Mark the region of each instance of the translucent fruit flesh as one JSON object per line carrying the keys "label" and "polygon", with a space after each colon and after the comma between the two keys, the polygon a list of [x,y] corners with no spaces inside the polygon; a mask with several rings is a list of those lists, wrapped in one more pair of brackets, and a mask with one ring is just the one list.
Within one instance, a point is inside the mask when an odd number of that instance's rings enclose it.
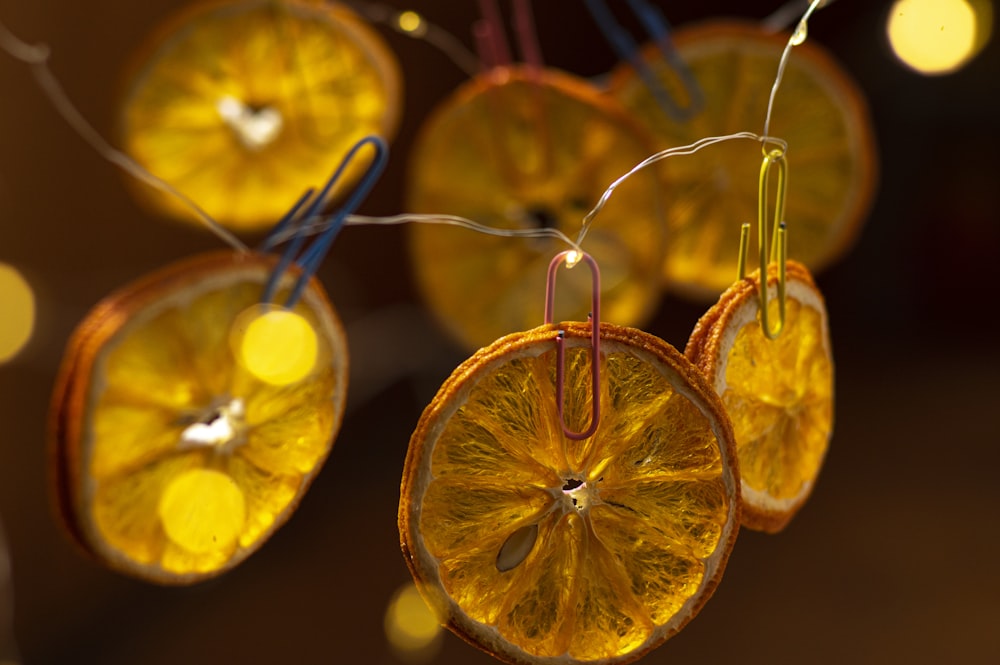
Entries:
{"label": "translucent fruit flesh", "polygon": [[[805,267],[789,262],[785,326],[774,341],[766,338],[758,322],[757,277],[753,276],[735,285],[714,312],[706,313],[707,330],[685,350],[689,358],[705,372],[720,394],[734,426],[741,474],[745,525],[773,532],[783,528],[806,499],[820,471],[833,428],[833,367],[825,306]],[[774,278],[772,274],[769,314],[772,327],[778,319],[778,302],[774,295]]]}
{"label": "translucent fruit flesh", "polygon": [[[607,186],[652,152],[647,140],[621,108],[582,80],[551,69],[534,75],[522,69],[501,69],[476,77],[439,106],[421,130],[409,166],[408,211],[456,215],[501,229],[555,228],[575,239],[587,212],[595,205]],[[412,228],[410,249],[418,283],[424,299],[450,332],[469,349],[475,349],[513,331],[533,328],[542,321],[542,305],[534,296],[544,288],[546,270],[551,257],[566,246],[556,239],[500,239],[462,229],[417,224]],[[604,290],[602,303],[607,318],[629,324],[641,323],[658,301],[664,237],[658,178],[647,170],[626,181],[592,225],[585,246],[602,267]],[[584,320],[590,308],[590,277],[586,270],[572,270],[560,275],[561,300],[569,304],[556,317]]]}
{"label": "translucent fruit flesh", "polygon": [[[563,436],[555,399],[555,328],[545,327],[508,336],[476,354],[451,376],[422,418],[412,440],[404,474],[399,518],[404,552],[420,588],[459,634],[505,661],[523,663],[630,662],[680,629],[698,610],[717,584],[736,533],[739,511],[730,428],[714,394],[671,347],[638,331],[602,325],[601,421],[595,436],[577,443]],[[589,326],[563,323],[567,338],[566,426],[580,431],[590,419]]]}
{"label": "translucent fruit flesh", "polygon": [[[398,66],[383,41],[343,6],[330,9],[304,1],[245,0],[197,7],[172,20],[151,42],[129,82],[121,110],[120,131],[125,150],[145,168],[175,187],[224,225],[237,230],[262,230],[281,217],[309,186],[320,187],[354,143],[368,134],[390,135],[399,120],[400,87]],[[144,186],[142,195],[166,213],[191,220],[190,212],[176,200]],[[355,163],[346,171],[337,191],[351,184],[365,167]]]}
{"label": "translucent fruit flesh", "polygon": [[[854,240],[872,200],[877,168],[871,125],[861,91],[823,50],[808,41],[794,48],[775,100],[769,134],[788,142],[789,186],[785,212],[796,257],[815,271],[822,268],[838,257]],[[696,78],[705,99],[702,110],[686,122],[671,121],[629,65],[622,65],[614,75],[610,93],[630,109],[656,137],[659,149],[689,144],[702,138],[746,131],[761,133],[767,113],[768,100],[787,35],[766,35],[757,26],[732,22],[711,22],[674,31],[674,45]],[[673,158],[661,163],[669,194],[666,216],[671,239],[663,266],[668,287],[693,296],[713,298],[731,284],[737,259],[741,223],[756,220],[761,149],[759,142],[736,140],[712,146],[692,155]],[[655,46],[644,52],[669,91],[684,101],[688,97],[664,65]]]}
{"label": "translucent fruit flesh", "polygon": [[316,282],[311,283],[295,310],[317,332],[317,360],[311,372],[291,384],[275,385],[255,376],[235,355],[231,341],[234,321],[258,303],[274,261],[262,256],[244,257],[227,253],[206,256],[169,267],[112,296],[92,311],[71,340],[54,404],[58,494],[69,528],[86,549],[122,572],[164,583],[188,583],[229,569],[257,548],[288,518],[329,451],[341,417],[346,381],[346,347],[340,325]]}

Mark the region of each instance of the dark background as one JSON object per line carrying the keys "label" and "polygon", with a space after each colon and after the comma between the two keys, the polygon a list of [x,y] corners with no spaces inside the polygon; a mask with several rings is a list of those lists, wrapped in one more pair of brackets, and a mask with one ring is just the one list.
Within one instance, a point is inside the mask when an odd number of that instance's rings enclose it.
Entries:
{"label": "dark background", "polygon": [[[828,47],[865,89],[876,126],[882,170],[879,194],[858,244],[840,263],[817,277],[830,311],[837,370],[837,422],[828,461],[809,505],[779,537],[742,532],[719,590],[696,619],[643,663],[717,662],[736,657],[743,663],[1000,663],[1000,486],[996,479],[1000,456],[1000,351],[997,347],[997,265],[1000,261],[1000,50],[995,39],[966,69],[947,77],[922,78],[895,62],[883,33],[889,2],[841,0],[813,16],[809,38]],[[392,593],[409,578],[398,549],[396,514],[399,476],[410,431],[439,384],[464,356],[429,322],[409,281],[403,228],[353,228],[342,235],[320,274],[349,329],[353,381],[346,419],[328,463],[292,520],[258,553],[222,578],[190,588],[159,588],[118,576],[79,556],[51,517],[44,440],[49,395],[62,348],[74,324],[106,293],[151,269],[218,244],[200,231],[163,222],[133,202],[118,171],[93,153],[55,113],[22,65],[0,53],[0,260],[19,267],[37,291],[37,333],[22,355],[0,370],[0,509],[13,569],[14,629],[22,663],[170,664],[175,663],[398,663],[383,633],[383,613]],[[181,2],[111,0],[0,0],[0,17],[18,36],[52,45],[52,68],[86,118],[108,135],[122,66],[147,33]],[[362,211],[375,215],[399,213],[406,154],[426,113],[465,76],[430,45],[382,30],[402,62],[407,94],[402,129],[392,145],[394,160]],[[538,30],[547,63],[587,76],[605,73],[615,61],[578,1],[548,0],[536,4]],[[675,24],[719,14],[763,18],[779,3],[753,0],[660,3]],[[398,8],[414,7],[470,44],[468,27],[477,15],[475,3],[438,0],[391,0]],[[703,308],[668,297],[649,328],[680,347]],[[493,660],[448,634],[434,663],[489,663]],[[0,658],[11,654],[0,624]]]}

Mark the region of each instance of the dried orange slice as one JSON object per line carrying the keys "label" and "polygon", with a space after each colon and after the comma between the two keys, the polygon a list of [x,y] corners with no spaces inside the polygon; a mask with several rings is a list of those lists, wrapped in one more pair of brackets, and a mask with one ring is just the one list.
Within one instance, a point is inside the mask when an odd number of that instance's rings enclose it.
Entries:
{"label": "dried orange slice", "polygon": [[[768,340],[759,326],[759,271],[733,285],[699,321],[684,353],[703,371],[720,395],[733,424],[736,438],[744,506],[743,525],[772,533],[782,529],[808,498],[822,465],[833,430],[834,373],[825,303],[805,266],[789,260],[786,265],[786,321],[777,339]],[[768,288],[768,309],[772,330],[778,321],[777,276],[772,266]]]}
{"label": "dried orange slice", "polygon": [[[401,86],[398,65],[388,47],[361,19],[337,3],[331,9],[307,0],[240,0],[236,2],[202,4],[175,17],[150,39],[131,74],[121,105],[119,133],[125,150],[150,172],[171,184],[223,225],[239,231],[264,230],[291,207],[307,187],[320,187],[354,143],[369,134],[388,136],[394,132],[400,118]],[[188,210],[174,199],[140,184],[142,196],[161,211],[185,220],[192,219]],[[353,164],[347,170],[334,193],[343,191],[361,175],[364,165]]]}
{"label": "dried orange slice", "polygon": [[[648,141],[616,103],[603,97],[587,82],[556,70],[532,71],[526,68],[499,68],[474,78],[442,103],[424,125],[410,157],[407,208],[413,212],[457,215],[500,229],[556,228],[574,239],[588,210],[597,203],[606,187],[652,153]],[[478,348],[505,334],[534,327],[542,317],[541,306],[533,296],[543,288],[549,259],[565,246],[555,239],[500,239],[455,228],[415,224],[410,235],[410,249],[417,282],[425,301],[452,335],[470,349]],[[649,316],[659,299],[664,236],[658,178],[647,170],[627,180],[596,219],[586,239],[586,249],[602,267],[605,311],[610,319],[634,326]],[[585,320],[590,303],[590,280],[585,271],[568,271],[564,279],[566,310],[556,318]]]}
{"label": "dried orange slice", "polygon": [[[792,230],[795,255],[812,270],[823,269],[847,250],[856,237],[873,199],[877,162],[872,127],[861,90],[824,49],[808,41],[794,47],[775,101],[769,134],[787,141],[790,178],[785,214]],[[789,37],[784,34],[769,34],[753,24],[730,21],[715,21],[676,30],[673,43],[699,84],[705,101],[700,111],[684,123],[674,121],[661,111],[653,96],[629,65],[621,65],[612,77],[611,94],[629,108],[657,138],[660,149],[686,145],[703,138],[745,131],[761,132],[779,59]],[[736,265],[741,223],[756,219],[761,146],[749,140],[736,140],[710,146],[693,155],[662,161],[669,201],[666,216],[671,237],[663,267],[669,288],[696,297],[713,298],[732,283],[732,266]],[[661,59],[655,45],[643,53],[667,88],[687,106],[687,95]]]}
{"label": "dried orange slice", "polygon": [[[78,327],[68,345],[53,400],[52,427],[54,478],[58,505],[70,533],[86,551],[121,572],[163,584],[190,584],[228,570],[252,553],[290,516],[328,454],[342,418],[347,378],[346,340],[338,319],[318,282],[311,280],[295,308],[262,310],[257,304],[275,263],[273,256],[227,253],[210,254],[173,264],[130,285],[99,303]],[[273,336],[281,318],[300,322],[291,336]],[[279,302],[288,293],[295,277],[286,271],[279,285]],[[293,360],[282,375],[274,357]],[[302,349],[311,350],[306,366],[299,362]]]}
{"label": "dried orange slice", "polygon": [[399,518],[403,553],[422,594],[456,634],[508,663],[630,663],[681,629],[700,609],[718,583],[739,528],[739,489],[730,424],[718,397],[696,369],[664,341],[635,329],[600,324],[600,422],[593,437],[574,442],[564,434],[555,395],[556,337],[564,330],[566,347],[565,425],[578,433],[591,421],[591,324],[565,323],[508,335],[474,354],[451,375],[424,413],[411,439],[402,480]]}

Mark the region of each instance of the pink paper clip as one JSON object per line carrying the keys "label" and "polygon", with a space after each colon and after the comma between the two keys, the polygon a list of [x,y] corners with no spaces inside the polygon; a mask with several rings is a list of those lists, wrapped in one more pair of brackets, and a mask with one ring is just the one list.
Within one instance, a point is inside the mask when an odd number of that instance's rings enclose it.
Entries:
{"label": "pink paper clip", "polygon": [[567,250],[556,255],[549,265],[546,288],[545,323],[551,325],[553,317],[556,274],[559,266],[565,263],[572,266],[582,260],[589,265],[592,276],[592,307],[588,319],[591,324],[591,368],[592,390],[592,412],[590,425],[582,432],[576,432],[568,428],[565,422],[564,411],[565,357],[565,331],[559,331],[556,341],[557,347],[556,396],[561,427],[565,436],[573,440],[582,440],[590,437],[596,432],[600,419],[600,275],[598,265],[588,253],[573,250]]}

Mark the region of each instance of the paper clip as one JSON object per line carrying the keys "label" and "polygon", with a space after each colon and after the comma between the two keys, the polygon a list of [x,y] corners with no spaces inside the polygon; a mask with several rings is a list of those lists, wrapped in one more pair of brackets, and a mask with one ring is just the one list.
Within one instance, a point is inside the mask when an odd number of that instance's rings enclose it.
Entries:
{"label": "paper clip", "polygon": [[489,119],[494,129],[492,134],[495,145],[497,164],[505,180],[518,188],[527,177],[544,177],[550,174],[553,167],[552,144],[547,105],[543,85],[544,66],[528,0],[514,0],[514,35],[526,78],[531,85],[531,103],[528,120],[541,156],[537,169],[531,173],[524,173],[518,160],[504,143],[503,125],[510,122],[510,102],[499,89],[507,81],[515,68],[496,0],[479,0],[479,6],[483,17],[472,26],[483,71],[493,76],[487,93],[489,102]]}
{"label": "paper clip", "polygon": [[565,332],[560,330],[556,338],[557,351],[556,382],[556,397],[561,428],[565,436],[572,440],[582,440],[590,437],[596,432],[600,419],[600,275],[596,261],[587,253],[574,250],[567,250],[556,255],[549,264],[546,287],[545,324],[553,323],[556,274],[559,266],[565,263],[571,267],[582,261],[586,262],[590,268],[592,276],[592,307],[588,319],[591,324],[591,363],[592,409],[590,425],[582,432],[575,432],[566,426],[564,414],[565,357]]}
{"label": "paper clip", "polygon": [[[765,149],[763,162],[760,169],[758,199],[758,236],[760,276],[759,298],[760,322],[763,333],[768,339],[773,340],[779,336],[784,327],[786,319],[786,285],[787,229],[783,219],[787,179],[787,164],[784,151],[780,149],[774,149],[769,151]],[[768,268],[773,247],[777,252],[777,270],[778,274],[777,293],[779,305],[779,318],[777,327],[772,331],[769,321],[767,296]],[[774,215],[772,244],[770,248],[767,229],[769,180],[771,168],[776,165],[778,169],[776,199]],[[741,228],[741,234],[738,255],[738,279],[743,280],[746,276],[746,272],[749,238],[749,223],[744,223]]]}
{"label": "paper clip", "polygon": [[[285,231],[290,228],[295,231],[283,252],[265,287],[261,303],[272,303],[280,277],[293,262],[300,268],[300,273],[284,305],[290,309],[297,302],[310,278],[315,274],[348,216],[357,208],[368,194],[384,169],[388,158],[388,149],[384,140],[377,136],[366,136],[357,142],[345,156],[338,167],[319,193],[314,198],[312,189],[308,190],[275,226],[262,244],[261,251],[270,250],[278,244],[278,239],[287,235]],[[329,224],[309,247],[300,253],[308,234],[305,227],[320,214],[332,189],[357,153],[366,145],[371,145],[375,150],[375,154],[366,172],[343,205],[328,217]]]}
{"label": "paper clip", "polygon": [[645,59],[641,56],[638,46],[626,30],[616,20],[604,0],[585,0],[586,6],[608,42],[619,58],[630,63],[656,100],[662,111],[675,122],[684,122],[698,113],[703,105],[703,96],[697,81],[687,65],[673,47],[670,35],[670,26],[660,11],[644,0],[629,0],[629,4],[658,48],[664,60],[679,78],[688,97],[687,104],[683,107],[675,101]]}

